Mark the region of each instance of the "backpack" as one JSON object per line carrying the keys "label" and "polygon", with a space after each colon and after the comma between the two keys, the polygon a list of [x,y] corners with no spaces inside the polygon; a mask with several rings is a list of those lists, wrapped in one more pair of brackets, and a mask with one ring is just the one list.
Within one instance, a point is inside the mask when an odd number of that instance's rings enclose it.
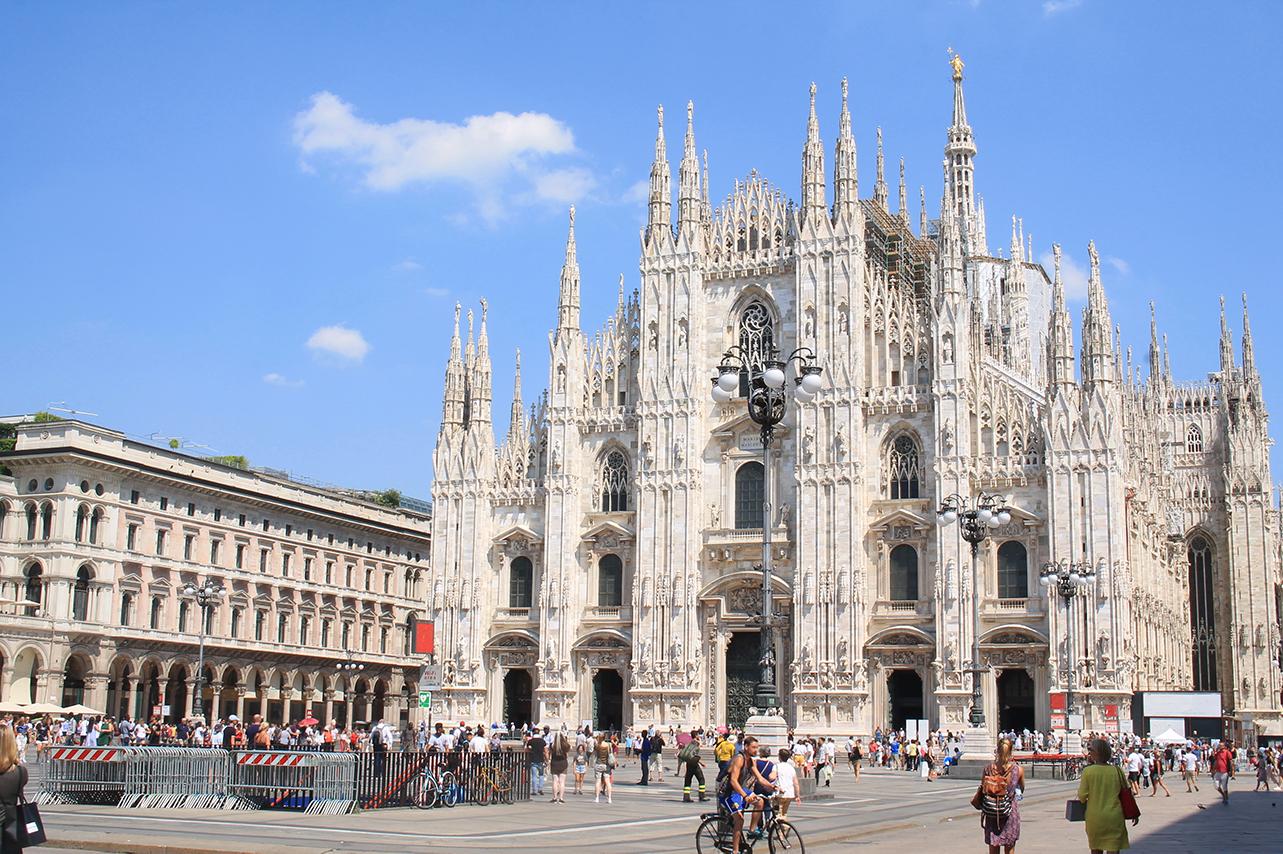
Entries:
{"label": "backpack", "polygon": [[678,754],[678,760],[684,763],[689,763],[697,760],[699,747],[696,740],[692,738],[692,740],[686,744]]}
{"label": "backpack", "polygon": [[270,735],[266,727],[261,727],[254,736],[254,746],[261,748],[270,748],[271,744],[270,739]]}
{"label": "backpack", "polygon": [[986,770],[981,783],[981,789],[980,808],[984,815],[1004,822],[1010,815],[1012,810],[1012,799],[1009,789],[1009,775],[998,774],[991,764]]}
{"label": "backpack", "polygon": [[372,745],[377,746],[383,746],[383,736],[381,728],[375,727],[370,736]]}

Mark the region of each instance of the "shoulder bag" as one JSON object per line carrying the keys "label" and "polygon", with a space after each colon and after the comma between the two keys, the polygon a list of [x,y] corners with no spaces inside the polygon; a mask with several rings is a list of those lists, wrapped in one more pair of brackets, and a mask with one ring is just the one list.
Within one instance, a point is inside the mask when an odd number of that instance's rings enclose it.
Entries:
{"label": "shoulder bag", "polygon": [[16,811],[17,820],[15,829],[18,845],[21,849],[46,843],[46,834],[42,818],[37,805],[27,801],[24,794],[20,793]]}
{"label": "shoulder bag", "polygon": [[1116,767],[1120,783],[1119,798],[1124,819],[1127,820],[1138,819],[1141,814],[1137,803],[1123,774],[1121,768]]}

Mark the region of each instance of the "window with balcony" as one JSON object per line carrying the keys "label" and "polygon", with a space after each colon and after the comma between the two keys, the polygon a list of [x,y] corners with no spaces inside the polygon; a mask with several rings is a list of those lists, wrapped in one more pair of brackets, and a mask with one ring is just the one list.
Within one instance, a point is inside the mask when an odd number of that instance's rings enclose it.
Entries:
{"label": "window with balcony", "polygon": [[919,599],[918,582],[918,554],[914,547],[907,545],[900,545],[892,549],[889,558],[889,598],[893,601],[915,601]]}
{"label": "window with balcony", "polygon": [[765,470],[763,464],[756,462],[747,462],[738,468],[735,475],[735,528],[741,530],[762,528],[764,520],[765,482]]}
{"label": "window with balcony", "polygon": [[608,554],[601,558],[598,565],[598,605],[604,607],[622,607],[623,566],[620,557],[614,554]]}
{"label": "window with balcony", "polygon": [[998,548],[998,598],[1004,599],[1027,598],[1029,594],[1027,549],[1023,543],[1016,541],[1007,541]]}
{"label": "window with balcony", "polygon": [[533,596],[533,567],[529,558],[522,556],[512,560],[509,567],[509,608],[532,608]]}

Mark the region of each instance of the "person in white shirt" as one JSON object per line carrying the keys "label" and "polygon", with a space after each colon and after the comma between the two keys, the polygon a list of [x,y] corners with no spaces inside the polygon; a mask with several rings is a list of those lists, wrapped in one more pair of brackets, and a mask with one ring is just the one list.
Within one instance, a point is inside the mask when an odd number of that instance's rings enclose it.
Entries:
{"label": "person in white shirt", "polygon": [[1182,775],[1187,785],[1187,792],[1194,792],[1198,791],[1197,780],[1197,768],[1198,764],[1197,755],[1194,750],[1188,750],[1183,753],[1182,760]]}
{"label": "person in white shirt", "polygon": [[798,796],[798,778],[797,769],[792,760],[792,754],[788,748],[780,748],[778,755],[778,761],[775,766],[775,778],[774,782],[778,796],[779,815],[781,819],[786,817],[790,805]]}
{"label": "person in white shirt", "polygon": [[1142,770],[1145,764],[1144,758],[1134,746],[1132,750],[1127,757],[1126,761],[1128,776],[1128,780],[1134,796],[1140,793],[1140,783],[1142,774]]}
{"label": "person in white shirt", "polygon": [[481,730],[477,729],[469,742],[469,751],[472,753],[485,753],[489,751],[489,741]]}

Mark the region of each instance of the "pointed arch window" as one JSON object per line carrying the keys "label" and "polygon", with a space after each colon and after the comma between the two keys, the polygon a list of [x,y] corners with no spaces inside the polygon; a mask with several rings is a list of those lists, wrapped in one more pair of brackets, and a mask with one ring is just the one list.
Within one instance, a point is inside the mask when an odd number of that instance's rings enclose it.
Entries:
{"label": "pointed arch window", "polygon": [[1014,540],[1003,543],[998,550],[998,598],[1003,599],[1027,598],[1029,593],[1028,576],[1028,554],[1024,544]]}
{"label": "pointed arch window", "polygon": [[918,597],[918,555],[916,549],[908,545],[899,545],[890,552],[889,559],[889,592],[891,601],[916,601]]}
{"label": "pointed arch window", "polygon": [[745,362],[745,366],[740,375],[740,396],[747,396],[749,389],[749,373],[760,370],[765,359],[774,357],[776,350],[772,315],[762,301],[753,301],[741,313],[738,329],[738,344]]}
{"label": "pointed arch window", "polygon": [[621,451],[613,450],[603,460],[599,475],[599,484],[600,508],[601,512],[624,512],[628,510],[628,498],[629,476],[627,459]]}
{"label": "pointed arch window", "polygon": [[1185,439],[1185,449],[1187,453],[1198,453],[1203,451],[1204,447],[1203,434],[1201,428],[1196,424],[1192,424],[1188,427]]}
{"label": "pointed arch window", "polygon": [[512,559],[509,569],[509,607],[529,609],[533,606],[533,565],[529,558],[523,556]]}
{"label": "pointed arch window", "polygon": [[894,500],[920,498],[921,465],[918,444],[910,434],[901,434],[892,441],[887,458],[887,496]]}
{"label": "pointed arch window", "polygon": [[765,473],[764,466],[757,462],[749,462],[739,467],[735,475],[735,529],[761,529],[764,523]]}
{"label": "pointed arch window", "polygon": [[1192,634],[1193,677],[1194,691],[1219,691],[1217,672],[1215,609],[1213,596],[1214,584],[1213,552],[1210,544],[1203,536],[1196,536],[1189,544],[1187,554],[1189,570],[1190,614]]}

